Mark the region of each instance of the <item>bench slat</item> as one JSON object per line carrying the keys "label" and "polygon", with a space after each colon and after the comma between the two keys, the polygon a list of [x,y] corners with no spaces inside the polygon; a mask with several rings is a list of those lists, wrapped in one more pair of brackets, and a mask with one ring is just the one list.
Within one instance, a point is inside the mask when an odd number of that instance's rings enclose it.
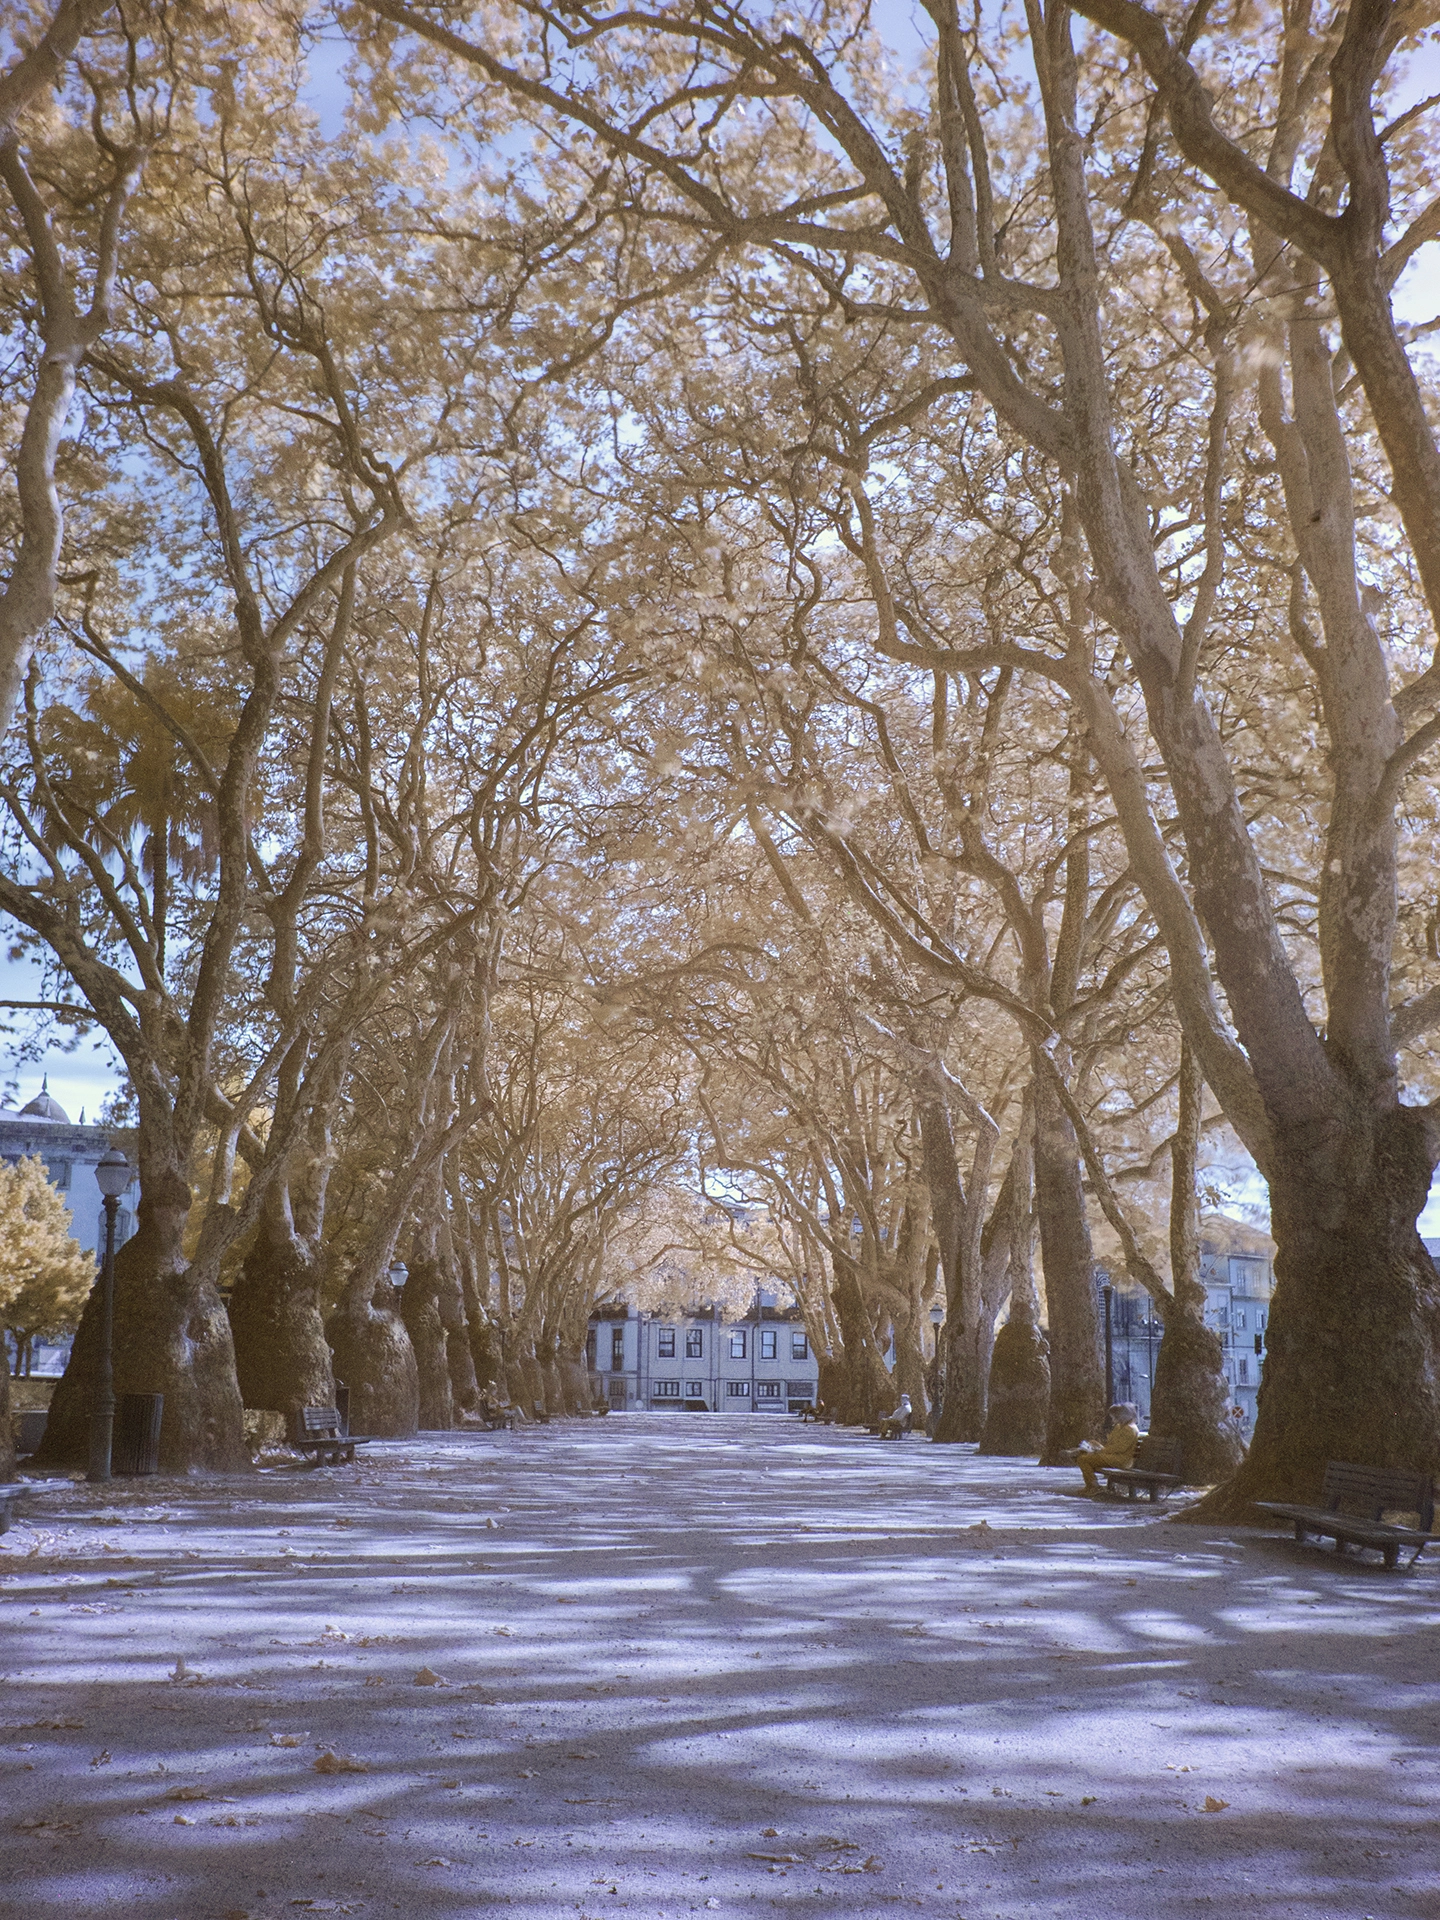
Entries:
{"label": "bench slat", "polygon": [[[1338,1554],[1346,1544],[1382,1552],[1387,1568],[1394,1568],[1401,1546],[1415,1546],[1411,1567],[1434,1538],[1429,1530],[1434,1520],[1433,1483],[1427,1475],[1406,1470],[1368,1468],[1355,1463],[1327,1462],[1319,1508],[1296,1503],[1256,1502],[1261,1510],[1291,1521],[1298,1541],[1310,1534],[1335,1540]],[[1415,1512],[1422,1522],[1419,1529],[1384,1522],[1380,1515],[1386,1511]]]}

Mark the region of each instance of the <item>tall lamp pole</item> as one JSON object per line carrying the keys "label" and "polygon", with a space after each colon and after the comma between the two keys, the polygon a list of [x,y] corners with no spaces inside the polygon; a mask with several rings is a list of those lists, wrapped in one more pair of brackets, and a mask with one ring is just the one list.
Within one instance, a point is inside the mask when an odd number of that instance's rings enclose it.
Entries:
{"label": "tall lamp pole", "polygon": [[1105,1384],[1107,1408],[1114,1403],[1115,1395],[1113,1349],[1113,1325],[1112,1310],[1113,1286],[1107,1282],[1103,1287]]}
{"label": "tall lamp pole", "polygon": [[93,1483],[110,1481],[115,1403],[113,1380],[113,1323],[116,1214],[119,1200],[130,1184],[132,1170],[122,1151],[111,1147],[96,1166],[96,1179],[102,1195],[105,1218],[105,1243],[101,1285],[101,1341],[94,1406],[91,1417],[88,1480]]}

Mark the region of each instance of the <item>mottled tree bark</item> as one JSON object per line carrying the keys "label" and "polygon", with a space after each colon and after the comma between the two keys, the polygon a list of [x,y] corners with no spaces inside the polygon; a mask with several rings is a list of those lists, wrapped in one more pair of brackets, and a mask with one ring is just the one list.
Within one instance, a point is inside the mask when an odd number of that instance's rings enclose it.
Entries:
{"label": "mottled tree bark", "polygon": [[853,1261],[837,1252],[833,1259],[834,1283],[832,1297],[841,1332],[842,1352],[838,1359],[839,1391],[833,1405],[837,1418],[845,1424],[870,1425],[895,1409],[899,1393],[878,1348]]}
{"label": "mottled tree bark", "polygon": [[401,1313],[415,1358],[418,1395],[417,1418],[421,1430],[449,1430],[454,1424],[454,1410],[447,1352],[447,1340],[439,1308],[440,1265],[431,1246],[423,1254],[417,1246],[411,1253],[408,1278],[402,1293]]}
{"label": "mottled tree bark", "polygon": [[[216,1289],[184,1262],[182,1238],[190,1200],[190,1185],[177,1165],[162,1166],[154,1143],[142,1138],[141,1189],[137,1230],[116,1255],[113,1363],[115,1394],[164,1394],[159,1469],[168,1475],[199,1470],[241,1472],[250,1469],[229,1319]],[[99,1286],[87,1301],[64,1376],[56,1386],[39,1460],[43,1465],[81,1466],[86,1460],[100,1337]]]}
{"label": "mottled tree bark", "polygon": [[1051,1384],[1047,1341],[1039,1326],[1033,1265],[1034,1217],[1032,1209],[1033,1143],[1031,1111],[1027,1106],[1007,1170],[1008,1218],[1006,1225],[1006,1282],[1010,1298],[1009,1317],[996,1336],[992,1353],[986,1419],[979,1450],[982,1454],[1039,1455],[1045,1445]]}
{"label": "mottled tree bark", "polygon": [[372,1269],[352,1278],[342,1302],[326,1323],[326,1332],[332,1351],[335,1376],[346,1381],[350,1396],[350,1424],[352,1431],[388,1438],[409,1438],[418,1431],[420,1410],[419,1376],[414,1350],[402,1318],[394,1310],[392,1288],[386,1276]]}
{"label": "mottled tree bark", "polygon": [[1063,1450],[1101,1436],[1105,1412],[1103,1358],[1093,1270],[1093,1255],[1080,1171],[1080,1157],[1075,1133],[1055,1091],[1051,1071],[1041,1064],[1035,1078],[1035,1185],[1049,1335],[1050,1397],[1042,1464],[1057,1464]]}
{"label": "mottled tree bark", "polygon": [[321,1263],[314,1246],[299,1236],[292,1218],[284,1187],[273,1191],[230,1297],[229,1315],[235,1349],[237,1378],[244,1406],[294,1415],[306,1406],[335,1404],[335,1378],[321,1310]]}

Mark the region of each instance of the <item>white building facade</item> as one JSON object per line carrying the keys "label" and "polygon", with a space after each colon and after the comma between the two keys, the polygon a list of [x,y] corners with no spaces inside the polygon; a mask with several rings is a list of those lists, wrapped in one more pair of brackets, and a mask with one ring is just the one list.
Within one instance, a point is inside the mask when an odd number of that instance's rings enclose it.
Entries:
{"label": "white building facade", "polygon": [[795,1413],[818,1399],[818,1369],[799,1309],[779,1309],[773,1296],[764,1293],[744,1318],[727,1318],[719,1307],[691,1308],[682,1313],[643,1313],[618,1302],[598,1309],[591,1318],[587,1338],[587,1364],[595,1389],[616,1411],[637,1409],[737,1413]]}

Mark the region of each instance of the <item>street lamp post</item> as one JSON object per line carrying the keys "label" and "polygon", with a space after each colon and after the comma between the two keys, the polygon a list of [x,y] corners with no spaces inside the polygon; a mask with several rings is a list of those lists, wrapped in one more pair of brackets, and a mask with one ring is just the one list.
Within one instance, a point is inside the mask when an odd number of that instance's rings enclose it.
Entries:
{"label": "street lamp post", "polygon": [[1112,1284],[1106,1283],[1103,1287],[1105,1385],[1107,1408],[1114,1404],[1115,1396],[1113,1347],[1113,1324],[1112,1311],[1113,1289]]}
{"label": "street lamp post", "polygon": [[89,1466],[86,1478],[91,1482],[110,1481],[115,1404],[113,1377],[113,1324],[116,1215],[119,1199],[131,1182],[131,1167],[122,1151],[111,1147],[96,1166],[96,1179],[102,1195],[105,1218],[105,1243],[101,1287],[101,1344],[90,1430]]}
{"label": "street lamp post", "polygon": [[938,1359],[940,1345],[940,1334],[945,1315],[944,1308],[938,1304],[932,1306],[929,1317],[934,1330],[935,1354]]}
{"label": "street lamp post", "polygon": [[404,1262],[397,1258],[390,1266],[387,1272],[387,1278],[396,1294],[402,1293],[408,1279],[408,1269]]}

